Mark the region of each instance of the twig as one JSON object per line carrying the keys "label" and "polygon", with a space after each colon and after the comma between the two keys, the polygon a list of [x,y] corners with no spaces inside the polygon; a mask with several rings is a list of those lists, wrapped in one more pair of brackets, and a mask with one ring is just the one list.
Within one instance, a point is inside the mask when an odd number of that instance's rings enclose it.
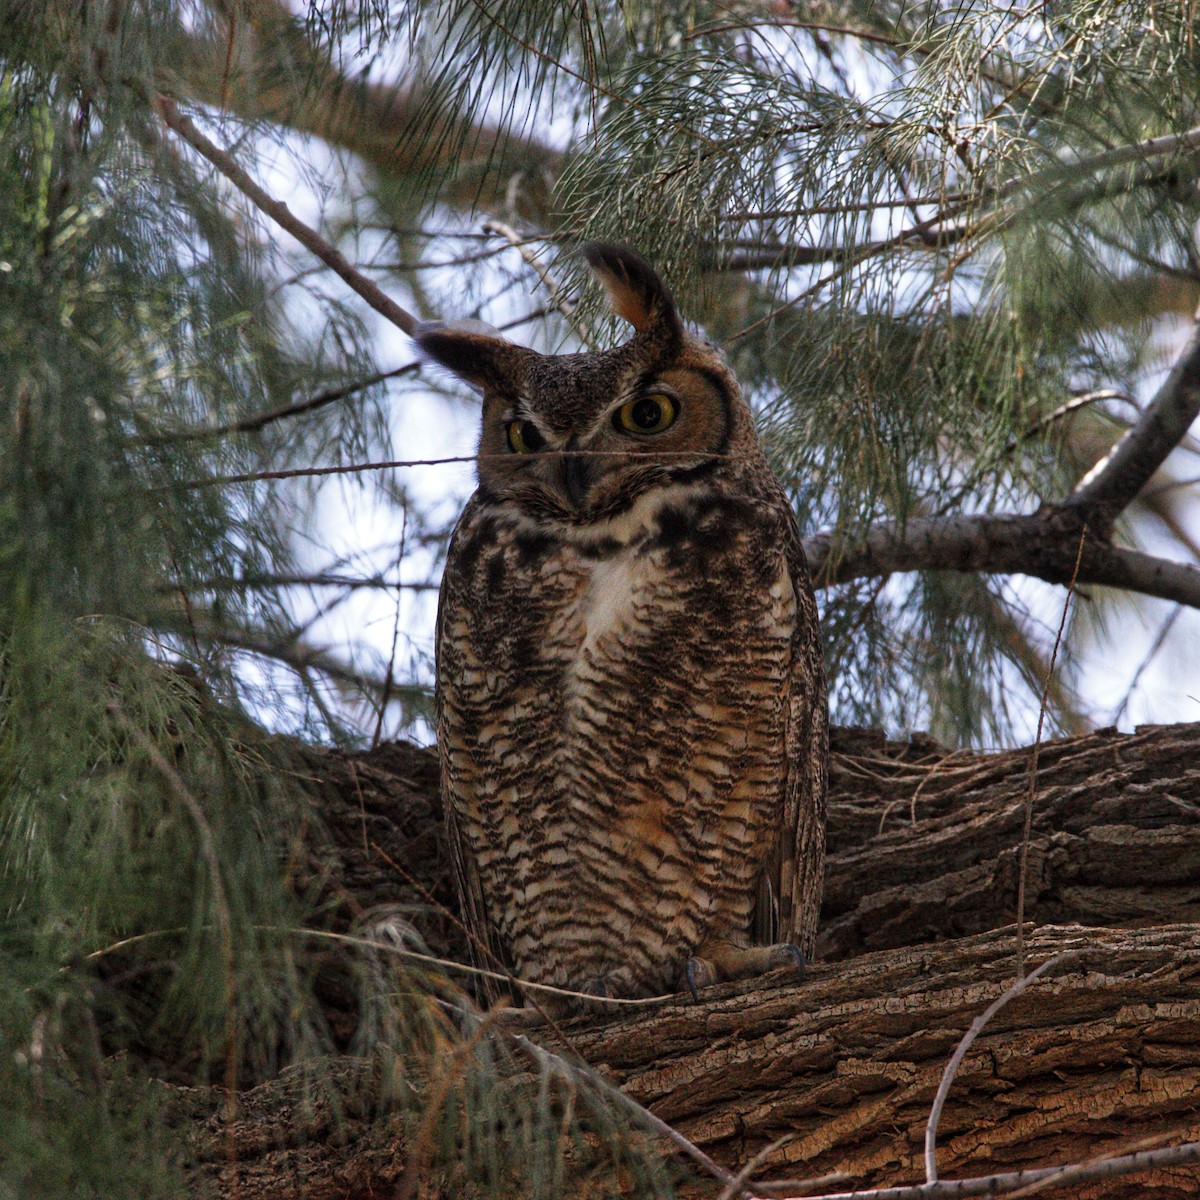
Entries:
{"label": "twig", "polygon": [[577,308],[563,296],[561,286],[531,248],[529,240],[521,237],[512,227],[496,219],[489,219],[482,226],[483,230],[503,237],[520,255],[523,260],[532,268],[546,288],[552,303],[574,329],[583,342],[591,348],[598,344],[595,334],[577,315]]}
{"label": "twig", "polygon": [[737,1200],[738,1197],[748,1195],[754,1196],[758,1195],[757,1185],[752,1191],[748,1185],[748,1181],[759,1167],[770,1159],[776,1151],[795,1139],[796,1134],[785,1134],[769,1144],[749,1159],[746,1163],[728,1183],[719,1194],[717,1200]]}
{"label": "twig", "polygon": [[1038,767],[1044,720],[1051,684],[1083,553],[1087,530],[1086,524],[1081,531],[1075,565],[1064,601],[1062,613],[1041,697],[1035,741],[1031,753],[1024,810],[1023,832],[1018,867],[1018,887],[1016,921],[1017,925],[1017,977],[1023,976],[1025,945],[1024,924],[1027,864]]}
{"label": "twig", "polygon": [[160,445],[225,436],[233,433],[256,432],[276,421],[309,413],[388,380],[417,372],[420,363],[412,362],[385,372],[378,372],[339,387],[325,390],[305,400],[281,406],[261,414],[221,424],[150,435],[136,439],[138,445]]}
{"label": "twig", "polygon": [[[508,984],[514,982],[521,988],[545,994],[597,1003],[599,999],[596,995],[518,979],[508,974],[422,953],[375,940],[302,926],[288,927],[273,927],[265,926],[261,928],[316,938],[330,940],[391,953],[409,960],[448,970],[491,979]],[[673,994],[638,998],[605,997],[602,1001],[605,1006],[641,1007],[655,1006],[676,998]]]}
{"label": "twig", "polygon": [[824,1175],[802,1179],[756,1180],[754,1186],[761,1193],[770,1194],[780,1192],[798,1193],[804,1197],[811,1196],[814,1192],[847,1181],[852,1177],[843,1171],[835,1171]]}
{"label": "twig", "polygon": [[959,1043],[945,1069],[932,1104],[925,1135],[924,1158],[927,1184],[937,1183],[936,1150],[936,1138],[939,1121],[955,1075],[969,1048],[991,1018],[1035,980],[1060,963],[1079,952],[1069,951],[1054,956],[1028,975],[1019,978],[978,1017],[973,1021]]}
{"label": "twig", "polygon": [[160,95],[155,102],[157,110],[165,123],[214,166],[257,207],[305,246],[337,274],[374,309],[411,337],[419,319],[397,304],[376,285],[355,269],[343,255],[315,231],[290,212],[286,204],[273,198],[250,177],[226,151],[222,150],[197,129],[190,119],[179,111],[173,100]]}
{"label": "twig", "polygon": [[1032,438],[1060,420],[1083,408],[1099,402],[1110,400],[1117,400],[1129,404],[1140,417],[1142,411],[1136,400],[1128,392],[1114,388],[1101,388],[1074,396],[1048,414],[1032,423],[1019,434],[1015,435],[1006,448],[1006,452],[1011,454],[1019,444]]}
{"label": "twig", "polygon": [[[755,1197],[756,1193],[736,1176],[718,1163],[681,1133],[619,1089],[605,1084],[608,1095],[654,1131],[670,1141],[689,1157],[726,1186],[734,1185],[738,1187],[738,1195]],[[532,1041],[523,1035],[509,1033],[512,1040],[539,1061],[552,1063],[565,1072],[575,1075],[580,1071],[566,1060]],[[589,1073],[588,1080],[595,1081],[598,1077]]]}
{"label": "twig", "polygon": [[1106,535],[1116,517],[1128,506],[1179,443],[1200,413],[1200,317],[1199,313],[1187,343],[1166,379],[1140,417],[1118,442],[1112,451],[1087,474],[1067,501],[1067,505],[1087,512],[1094,525],[1098,517],[1101,536]]}
{"label": "twig", "polygon": [[1183,610],[1182,605],[1177,605],[1162,624],[1154,641],[1138,667],[1126,691],[1122,700],[1111,719],[1112,725],[1118,725],[1128,706],[1139,684],[1143,674],[1158,654]]}
{"label": "twig", "polygon": [[[372,749],[377,747],[382,736],[384,718],[394,685],[394,671],[399,632],[402,597],[402,593],[396,589],[392,644],[379,705],[376,725],[371,744]],[[402,571],[407,539],[408,507],[407,501],[403,508],[402,525],[395,565],[397,576]]]}
{"label": "twig", "polygon": [[[291,468],[251,472],[231,475],[216,475],[204,478],[154,486],[145,490],[152,493],[176,490],[193,490],[216,486],[294,478],[357,474],[362,472],[477,462],[492,459],[500,461],[510,459],[511,452],[454,456],[416,460],[392,460],[322,467]],[[658,460],[734,460],[742,456],[734,454],[700,453],[696,451],[597,451],[581,450],[561,451],[543,450],[538,452],[541,457],[555,454],[568,455],[572,458],[646,458]]]}
{"label": "twig", "polygon": [[[1011,1200],[1018,1200],[1067,1183],[1077,1180],[1081,1172],[1092,1166],[1112,1161],[1120,1156],[1114,1153],[1100,1155],[1059,1168],[1056,1173],[1045,1179],[1033,1182],[1011,1194]],[[1157,1146],[1161,1147],[1162,1143],[1187,1131],[1186,1127],[1152,1137],[1139,1139],[1126,1144],[1123,1152],[1128,1155]]]}
{"label": "twig", "polygon": [[1200,1140],[1155,1151],[1145,1151],[1081,1165],[1066,1179],[1063,1167],[1043,1168],[922,1184],[859,1190],[795,1198],[795,1200],[962,1200],[966,1197],[1011,1195],[1036,1183],[1048,1181],[1047,1188],[1067,1183],[1083,1183],[1110,1179],[1178,1165],[1200,1162]]}
{"label": "twig", "polygon": [[157,585],[155,591],[170,594],[181,592],[234,591],[298,586],[307,587],[330,587],[351,590],[363,589],[398,590],[421,592],[438,591],[440,586],[437,582],[407,582],[400,579],[391,579],[378,575],[358,577],[333,573],[308,574],[283,572],[267,574],[254,573],[241,576],[216,576],[187,581],[177,580]]}

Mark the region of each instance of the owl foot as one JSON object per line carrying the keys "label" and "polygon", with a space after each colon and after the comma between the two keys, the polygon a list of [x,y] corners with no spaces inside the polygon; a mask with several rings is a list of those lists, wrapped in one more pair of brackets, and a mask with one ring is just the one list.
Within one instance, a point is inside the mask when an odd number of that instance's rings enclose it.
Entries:
{"label": "owl foot", "polygon": [[575,999],[574,1008],[581,1013],[600,1013],[609,1015],[621,1006],[607,1003],[611,999],[634,996],[638,994],[632,972],[626,967],[620,967],[611,971],[590,977],[583,981],[577,990],[596,999],[592,1000]]}
{"label": "owl foot", "polygon": [[718,982],[751,978],[783,966],[793,966],[799,978],[803,978],[806,968],[806,960],[800,948],[790,943],[750,947],[723,940],[706,942],[685,964],[683,975],[685,984],[693,999],[698,1001],[698,990]]}

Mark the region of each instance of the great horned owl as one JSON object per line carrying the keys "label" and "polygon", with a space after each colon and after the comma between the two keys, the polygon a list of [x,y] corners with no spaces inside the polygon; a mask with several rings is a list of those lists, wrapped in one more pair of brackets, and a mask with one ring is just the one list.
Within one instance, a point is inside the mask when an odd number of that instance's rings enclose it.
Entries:
{"label": "great horned owl", "polygon": [[475,938],[523,979],[605,996],[645,996],[753,974],[802,958],[812,947],[823,873],[826,764],[826,697],[815,602],[792,510],[765,461],[738,384],[716,349],[686,332],[670,293],[647,262],[627,249],[593,243],[583,251],[619,315],[635,327],[630,341],[604,352],[543,356],[474,323],[421,325],[415,335],[425,354],[483,393],[478,486],[455,529],[442,582],[437,638],[437,725],[446,815],[465,918]]}

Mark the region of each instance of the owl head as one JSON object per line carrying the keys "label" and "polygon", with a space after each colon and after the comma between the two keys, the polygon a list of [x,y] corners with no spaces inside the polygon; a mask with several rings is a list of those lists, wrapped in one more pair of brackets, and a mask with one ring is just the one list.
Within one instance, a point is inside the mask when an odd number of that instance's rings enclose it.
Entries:
{"label": "owl head", "polygon": [[634,507],[647,494],[737,472],[747,457],[759,456],[751,416],[734,377],[712,345],[687,334],[670,292],[647,262],[627,248],[592,242],[583,252],[593,272],[607,291],[613,311],[633,326],[631,339],[608,351],[548,356],[510,342],[493,329],[474,322],[420,324],[413,335],[424,354],[482,393],[483,406],[478,468],[480,490],[495,502],[513,505],[534,518],[579,527],[604,525]]}

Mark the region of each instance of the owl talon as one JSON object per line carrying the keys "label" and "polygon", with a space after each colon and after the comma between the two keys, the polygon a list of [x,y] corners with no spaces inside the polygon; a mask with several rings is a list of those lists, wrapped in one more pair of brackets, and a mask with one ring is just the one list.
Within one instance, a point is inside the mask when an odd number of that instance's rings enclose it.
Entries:
{"label": "owl talon", "polygon": [[718,981],[718,976],[715,966],[706,959],[695,957],[690,957],[685,964],[684,975],[685,982],[693,1000],[698,1003],[699,999],[698,992],[700,988],[711,986]]}
{"label": "owl talon", "polygon": [[789,965],[793,965],[796,971],[797,977],[802,980],[805,976],[807,965],[806,958],[799,947],[790,943],[782,943],[771,947],[771,965],[775,967]]}
{"label": "owl talon", "polygon": [[590,978],[585,982],[581,990],[589,995],[594,996],[602,1000],[607,1000],[610,995],[606,976],[599,975]]}
{"label": "owl talon", "polygon": [[798,979],[803,979],[807,966],[805,956],[799,947],[790,943],[780,943],[768,946],[744,946],[726,939],[711,939],[699,947],[700,953],[688,959],[685,966],[684,981],[695,1000],[698,988],[722,981],[732,981],[752,978],[782,967],[793,967]]}

